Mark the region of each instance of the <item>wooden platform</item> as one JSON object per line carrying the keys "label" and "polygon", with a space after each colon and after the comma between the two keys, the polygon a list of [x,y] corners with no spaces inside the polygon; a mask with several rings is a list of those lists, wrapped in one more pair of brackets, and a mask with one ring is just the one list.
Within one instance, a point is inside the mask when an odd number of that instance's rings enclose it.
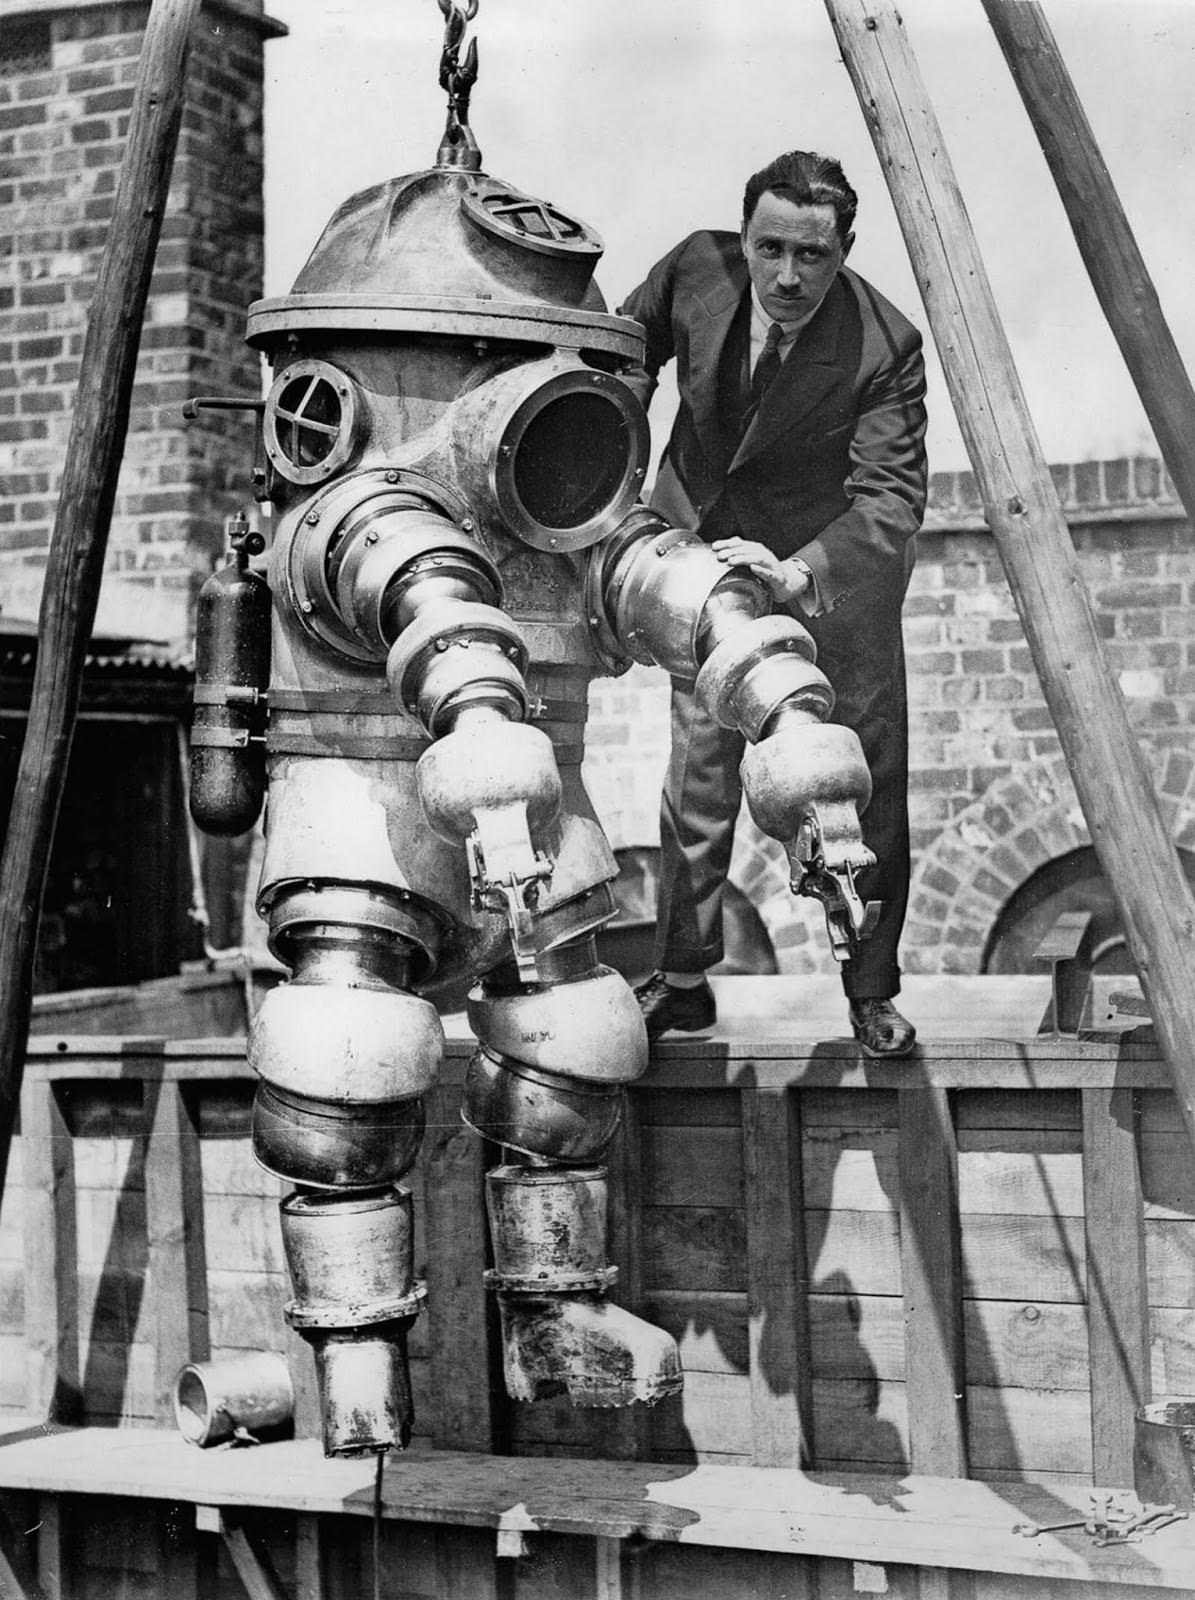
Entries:
{"label": "wooden platform", "polygon": [[[504,1547],[530,1556],[537,1537],[555,1533],[580,1541],[615,1541],[623,1554],[659,1543],[807,1558],[790,1566],[790,1595],[806,1594],[815,1556],[871,1569],[860,1592],[900,1593],[899,1574],[877,1569],[917,1567],[945,1575],[966,1575],[966,1592],[979,1600],[1029,1595],[1043,1579],[1062,1579],[1139,1589],[1195,1594],[1195,1530],[1190,1521],[1171,1525],[1137,1545],[1097,1547],[1082,1530],[1028,1537],[1013,1531],[1018,1522],[1049,1523],[1088,1511],[1086,1492],[916,1477],[806,1474],[792,1470],[593,1461],[541,1461],[421,1450],[386,1462],[382,1483],[382,1515],[386,1520],[491,1531],[496,1558],[499,1535],[522,1535]],[[374,1504],[374,1463],[326,1461],[314,1441],[264,1445],[254,1450],[200,1451],[170,1432],[96,1429],[0,1439],[0,1486],[12,1490],[164,1501],[233,1513],[254,1509],[369,1518]],[[611,1599],[623,1590],[607,1550],[603,1588],[561,1590],[583,1600],[587,1593]],[[596,1575],[599,1554],[588,1552]]]}
{"label": "wooden platform", "polygon": [[[1184,1528],[1128,1550],[1095,1551],[1083,1537],[1021,1541],[1012,1522],[1061,1506],[1084,1508],[1091,1485],[1132,1486],[1133,1409],[1153,1396],[1195,1397],[1195,1166],[1159,1052],[1141,1018],[1099,994],[1089,1030],[1076,1038],[1037,1032],[1051,992],[1048,978],[908,979],[902,1002],[920,1029],[916,1053],[899,1063],[868,1060],[845,1032],[845,1005],[836,980],[719,979],[717,1027],[658,1042],[611,1157],[611,1257],[620,1264],[619,1298],[676,1335],[686,1374],[685,1393],[649,1410],[578,1412],[558,1401],[512,1406],[493,1383],[493,1317],[484,1292],[483,1146],[459,1122],[460,1086],[474,1046],[461,1018],[447,1019],[448,1048],[416,1170],[417,1267],[430,1296],[410,1342],[417,1448],[385,1471],[386,1600],[638,1595],[669,1600],[893,1594],[923,1600],[1061,1600],[1112,1600],[1127,1582],[1195,1595],[1195,1563]],[[299,1384],[301,1436],[312,1432],[310,1351],[286,1333],[277,1182],[254,1164],[247,1132],[253,1081],[240,1040],[46,1036],[31,1041],[11,1182],[0,1213],[0,1432],[23,1414],[89,1426],[0,1447],[0,1495],[37,1535],[61,1600],[190,1600],[174,1567],[211,1559],[176,1537],[179,1527],[221,1530],[224,1564],[264,1540],[284,1578],[252,1595],[354,1600],[367,1593],[369,1468],[326,1462],[309,1442],[205,1457],[168,1433],[172,1379],[184,1361],[283,1347]],[[111,1550],[136,1549],[158,1519],[155,1548],[136,1557],[139,1587],[115,1589]],[[235,1573],[224,1588],[209,1572],[196,1596],[240,1595]],[[535,1527],[523,1552],[518,1518]]]}

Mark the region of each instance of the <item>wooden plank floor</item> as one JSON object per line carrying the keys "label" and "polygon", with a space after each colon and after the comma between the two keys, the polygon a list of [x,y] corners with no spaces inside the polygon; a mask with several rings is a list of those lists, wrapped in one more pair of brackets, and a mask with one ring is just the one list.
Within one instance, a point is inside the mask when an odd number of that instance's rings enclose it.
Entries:
{"label": "wooden plank floor", "polygon": [[[520,1458],[421,1450],[388,1461],[383,1480],[383,1516],[408,1521],[534,1534],[553,1532],[592,1538],[648,1540],[863,1561],[1189,1591],[1195,1572],[1195,1531],[1190,1520],[1167,1527],[1138,1545],[1097,1549],[1081,1530],[1028,1538],[1012,1531],[1018,1522],[1050,1523],[1087,1512],[1088,1494],[1082,1489],[933,1478],[806,1474],[794,1469],[668,1466],[650,1463]],[[374,1462],[326,1460],[314,1440],[272,1444],[244,1450],[200,1451],[171,1432],[143,1429],[86,1429],[0,1436],[0,1488],[61,1494],[106,1495],[234,1508],[287,1509],[307,1513],[372,1514]]]}

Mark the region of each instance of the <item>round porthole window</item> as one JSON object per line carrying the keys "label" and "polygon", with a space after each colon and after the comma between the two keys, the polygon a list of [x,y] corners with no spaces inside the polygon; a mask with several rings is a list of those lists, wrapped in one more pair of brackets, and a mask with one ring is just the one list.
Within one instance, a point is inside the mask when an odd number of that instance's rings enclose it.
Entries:
{"label": "round porthole window", "polygon": [[359,413],[356,387],[350,378],[330,363],[320,360],[299,360],[284,368],[275,379],[266,402],[263,427],[266,452],[275,470],[288,481],[301,486],[320,484],[342,468],[350,459],[356,449]]}

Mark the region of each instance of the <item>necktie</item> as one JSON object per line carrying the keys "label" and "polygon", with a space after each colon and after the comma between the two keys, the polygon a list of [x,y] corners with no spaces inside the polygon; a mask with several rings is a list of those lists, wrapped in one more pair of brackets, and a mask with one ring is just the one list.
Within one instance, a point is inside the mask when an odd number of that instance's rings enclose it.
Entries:
{"label": "necktie", "polygon": [[769,327],[763,347],[755,365],[751,382],[751,399],[752,407],[757,407],[762,396],[775,377],[781,365],[779,346],[784,330],[781,324],[773,322]]}

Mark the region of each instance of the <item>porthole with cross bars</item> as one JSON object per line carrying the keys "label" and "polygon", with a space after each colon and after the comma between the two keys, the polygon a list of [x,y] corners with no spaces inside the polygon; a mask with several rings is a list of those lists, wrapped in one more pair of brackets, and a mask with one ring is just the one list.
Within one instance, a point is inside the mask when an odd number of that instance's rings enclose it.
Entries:
{"label": "porthole with cross bars", "polygon": [[347,375],[327,361],[308,359],[291,363],[277,375],[266,401],[263,428],[266,452],[275,470],[290,482],[305,487],[324,482],[348,463],[356,448],[360,410],[356,387]]}

